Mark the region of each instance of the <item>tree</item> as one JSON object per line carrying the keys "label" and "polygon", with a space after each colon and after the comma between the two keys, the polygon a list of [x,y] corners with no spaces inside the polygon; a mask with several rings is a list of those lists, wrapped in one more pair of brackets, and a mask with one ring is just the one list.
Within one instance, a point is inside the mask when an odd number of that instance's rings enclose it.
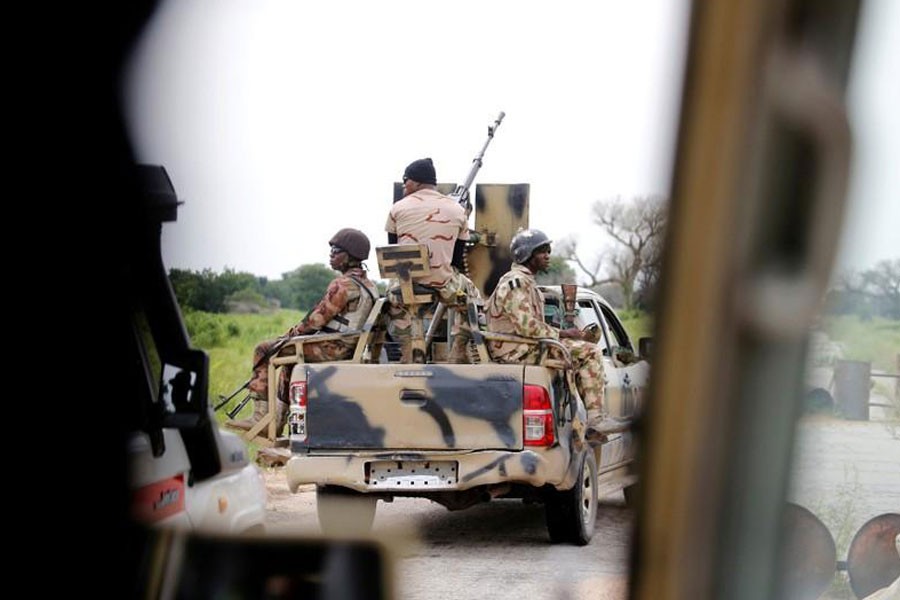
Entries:
{"label": "tree", "polygon": [[847,270],[837,276],[835,283],[826,296],[827,311],[834,314],[855,314],[866,318],[877,315],[893,319],[900,319],[900,259],[879,261],[873,268],[863,271]]}
{"label": "tree", "polygon": [[233,269],[226,268],[222,274],[218,274],[208,268],[201,271],[194,272],[188,270],[170,269],[169,278],[179,304],[186,308],[210,312],[223,312],[226,308],[226,298],[235,293],[243,291],[259,293],[266,282],[265,278],[259,278],[249,273],[243,272],[237,272]]}
{"label": "tree", "polygon": [[323,296],[329,284],[336,276],[335,272],[320,263],[303,265],[289,272],[282,274],[282,279],[276,282],[272,282],[268,288],[271,293],[280,300],[283,307],[307,311],[313,308]]}
{"label": "tree", "polygon": [[567,283],[575,283],[576,279],[576,273],[564,258],[560,256],[552,256],[547,271],[536,275],[536,280],[538,284],[545,285],[549,285]]}
{"label": "tree", "polygon": [[652,302],[652,297],[659,278],[661,263],[661,252],[667,214],[665,200],[658,196],[636,197],[627,203],[618,198],[611,200],[595,202],[592,208],[592,219],[615,243],[614,247],[599,256],[589,265],[578,255],[576,242],[571,240],[561,245],[560,254],[575,263],[588,278],[588,286],[595,289],[605,284],[616,283],[621,289],[625,308],[629,309],[639,305],[646,306]]}
{"label": "tree", "polygon": [[881,261],[872,269],[863,274],[865,284],[877,301],[879,314],[892,319],[900,319],[900,258]]}

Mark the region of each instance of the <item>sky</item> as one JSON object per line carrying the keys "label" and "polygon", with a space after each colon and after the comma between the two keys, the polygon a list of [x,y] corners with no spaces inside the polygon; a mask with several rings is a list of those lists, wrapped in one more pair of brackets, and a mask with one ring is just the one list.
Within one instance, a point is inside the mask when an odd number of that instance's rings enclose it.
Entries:
{"label": "sky", "polygon": [[[328,239],[341,227],[363,229],[375,246],[387,243],[383,227],[392,197],[392,186],[412,159],[432,157],[440,182],[462,182],[486,139],[487,129],[501,110],[507,114],[488,149],[475,183],[530,183],[530,225],[544,230],[553,240],[576,239],[581,257],[590,260],[610,244],[590,218],[594,201],[654,195],[668,196],[680,97],[688,16],[686,0],[558,2],[486,2],[482,0],[307,3],[271,0],[168,0],[161,3],[134,53],[123,97],[138,160],[165,166],[182,201],[177,222],[163,227],[163,258],[168,266],[193,270],[230,268],[275,279],[304,263],[327,263]],[[864,114],[857,133],[858,154],[851,191],[867,209],[848,214],[840,261],[866,267],[883,258],[900,258],[900,203],[898,182],[900,79],[878,73],[899,56],[900,3],[879,0],[869,3],[861,27],[893,28],[891,46],[860,46],[867,72],[855,76],[852,115]],[[368,266],[378,272],[373,253]]]}

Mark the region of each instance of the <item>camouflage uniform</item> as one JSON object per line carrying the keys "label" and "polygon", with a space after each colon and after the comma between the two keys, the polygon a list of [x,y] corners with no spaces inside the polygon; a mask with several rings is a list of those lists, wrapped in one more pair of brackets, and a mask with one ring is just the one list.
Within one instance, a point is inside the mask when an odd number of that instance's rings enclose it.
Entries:
{"label": "camouflage uniform", "polygon": [[[369,313],[379,293],[374,283],[367,279],[365,271],[359,267],[353,267],[333,280],[329,285],[323,298],[306,316],[303,320],[288,331],[286,337],[314,334],[318,332],[329,333],[352,329],[359,329]],[[320,362],[349,359],[353,356],[358,337],[346,340],[334,340],[304,343],[304,361],[309,362]],[[249,386],[251,393],[260,398],[268,398],[268,360],[264,360],[254,371]],[[253,362],[255,366],[281,339],[264,341],[255,348]],[[283,368],[279,382],[278,398],[286,402],[289,372]],[[366,287],[372,295],[367,294],[353,278]],[[289,346],[284,353],[293,354]]]}
{"label": "camouflage uniform", "polygon": [[[398,244],[424,244],[428,247],[430,262],[430,275],[413,278],[414,283],[434,288],[441,302],[457,309],[451,333],[455,341],[450,351],[450,362],[466,362],[465,343],[471,336],[464,301],[459,301],[465,297],[472,299],[480,306],[483,302],[481,293],[471,280],[451,266],[455,241],[469,239],[467,216],[463,207],[449,197],[426,187],[408,195],[394,204],[389,213],[385,228],[388,233],[397,235]],[[407,307],[402,304],[398,283],[393,283],[388,295],[391,334],[400,342],[405,362],[409,360],[409,339],[413,315]],[[421,310],[420,318],[430,312],[427,307]]]}
{"label": "camouflage uniform", "polygon": [[[502,276],[487,303],[486,308],[489,331],[533,338],[548,338],[559,339],[559,331],[544,321],[544,301],[533,274],[528,268],[520,264],[513,264],[510,271]],[[600,351],[595,344],[581,340],[561,339],[560,341],[570,352],[576,373],[576,383],[587,410],[603,409],[604,389],[607,382]],[[527,362],[537,359],[538,345],[491,341],[490,348],[493,359],[505,363]]]}

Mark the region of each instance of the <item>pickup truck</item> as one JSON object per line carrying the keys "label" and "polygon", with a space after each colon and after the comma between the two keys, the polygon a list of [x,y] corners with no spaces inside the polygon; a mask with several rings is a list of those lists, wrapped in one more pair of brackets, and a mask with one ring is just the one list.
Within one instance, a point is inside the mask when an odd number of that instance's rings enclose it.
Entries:
{"label": "pickup truck", "polygon": [[[543,503],[550,540],[584,546],[592,539],[599,498],[634,485],[634,439],[629,429],[610,434],[600,443],[587,444],[578,432],[586,417],[564,346],[554,339],[534,340],[480,331],[473,306],[469,305],[470,323],[475,323],[476,364],[450,364],[439,360],[442,345],[437,315],[429,325],[427,362],[402,364],[391,359],[393,353],[383,351],[386,299],[378,299],[361,332],[331,335],[359,336],[357,350],[352,360],[317,364],[298,362],[302,348],[273,360],[269,368],[291,367],[289,430],[291,454],[286,466],[288,485],[294,493],[300,485],[316,484],[318,518],[324,533],[336,533],[371,528],[378,499],[389,503],[396,497],[422,497],[456,511],[495,498],[519,498]],[[605,403],[610,415],[626,422],[640,416],[650,366],[637,353],[612,307],[596,292],[578,288],[574,326],[596,330],[608,380]],[[537,364],[501,364],[490,361],[487,339],[512,339],[539,344],[543,351]],[[564,313],[561,286],[543,286],[547,322],[558,322]],[[310,336],[291,339],[290,344],[301,346]]]}

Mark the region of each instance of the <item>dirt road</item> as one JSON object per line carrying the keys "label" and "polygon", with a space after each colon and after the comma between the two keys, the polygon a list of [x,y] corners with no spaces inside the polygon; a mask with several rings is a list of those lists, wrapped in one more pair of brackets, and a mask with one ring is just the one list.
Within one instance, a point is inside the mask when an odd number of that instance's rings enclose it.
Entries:
{"label": "dirt road", "polygon": [[[634,516],[620,494],[606,499],[600,509],[596,533],[589,547],[579,547],[549,544],[541,506],[501,500],[454,513],[423,499],[398,499],[391,503],[379,502],[372,535],[392,548],[396,558],[395,597],[399,599],[544,599],[627,599],[628,554]],[[827,525],[838,546],[838,560],[845,560],[847,546],[858,528],[869,519],[882,513],[900,510],[900,424],[851,421],[816,417],[803,420],[799,425],[790,500],[808,508]],[[306,485],[297,495],[289,493],[282,468],[266,470],[268,492],[268,529],[272,535],[296,534],[320,536],[316,514],[314,488]],[[853,598],[845,593],[832,593],[828,598]]]}
{"label": "dirt road", "polygon": [[[600,508],[596,532],[591,544],[584,547],[551,544],[547,535],[542,505],[524,505],[520,500],[501,500],[454,513],[425,499],[397,499],[392,503],[379,502],[372,534],[389,545],[396,553],[396,598],[401,599],[481,599],[485,598],[582,599],[624,600],[627,596],[626,578],[633,513],[625,506],[622,494],[607,498]],[[315,510],[315,494],[312,486],[305,486],[297,495],[288,492],[283,469],[268,469],[266,475],[269,497],[269,530],[273,535],[286,534],[320,535]]]}

